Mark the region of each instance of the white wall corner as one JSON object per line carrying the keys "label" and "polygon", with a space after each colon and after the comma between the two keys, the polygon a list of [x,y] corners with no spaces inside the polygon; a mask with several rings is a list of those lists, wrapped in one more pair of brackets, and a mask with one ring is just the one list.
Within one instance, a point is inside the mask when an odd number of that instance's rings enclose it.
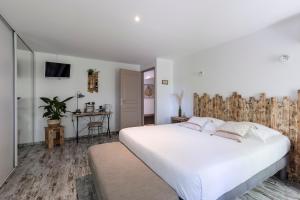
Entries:
{"label": "white wall corner", "polygon": [[[156,61],[156,104],[155,108],[156,112],[156,118],[155,120],[156,124],[165,124],[170,123],[170,117],[172,116],[174,105],[173,97],[174,99],[173,92],[174,83],[173,80],[173,60],[162,58],[157,58]],[[162,84],[163,79],[164,80],[168,80],[168,84],[166,85]]]}
{"label": "white wall corner", "polygon": [[[292,98],[297,98],[297,91],[300,87],[299,77],[300,71],[300,57],[299,30],[294,28],[298,26],[300,19],[300,15],[296,17],[283,21],[250,35],[204,50],[182,57],[174,58],[174,91],[179,92],[182,88],[185,93],[183,101],[183,111],[188,116],[192,116],[193,112],[193,93],[197,92],[201,94],[206,93],[210,95],[218,94],[226,97],[236,91],[247,97],[252,96],[257,96],[263,92],[270,96],[274,96],[278,97],[289,96]],[[290,55],[290,58],[287,63],[283,64],[279,59],[282,54]],[[199,74],[202,70],[203,74]]]}

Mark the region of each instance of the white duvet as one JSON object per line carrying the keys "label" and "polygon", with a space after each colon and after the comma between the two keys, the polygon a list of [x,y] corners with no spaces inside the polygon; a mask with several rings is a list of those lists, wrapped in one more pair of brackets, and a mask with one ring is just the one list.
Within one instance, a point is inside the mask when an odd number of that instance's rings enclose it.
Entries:
{"label": "white duvet", "polygon": [[224,194],[282,158],[289,151],[290,145],[289,139],[284,135],[275,136],[265,143],[255,139],[249,138],[242,143],[227,139],[215,136],[210,136],[209,132],[199,132],[173,124],[168,125],[150,126],[128,128],[124,129],[120,131],[120,141],[124,144],[142,160],[174,189],[180,197],[186,200],[215,200]]}

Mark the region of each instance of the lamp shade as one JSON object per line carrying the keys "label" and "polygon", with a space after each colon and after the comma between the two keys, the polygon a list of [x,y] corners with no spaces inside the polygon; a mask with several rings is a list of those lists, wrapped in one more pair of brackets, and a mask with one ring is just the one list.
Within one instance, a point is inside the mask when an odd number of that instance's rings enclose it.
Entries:
{"label": "lamp shade", "polygon": [[82,98],[86,96],[81,93],[78,93],[77,96],[77,98]]}

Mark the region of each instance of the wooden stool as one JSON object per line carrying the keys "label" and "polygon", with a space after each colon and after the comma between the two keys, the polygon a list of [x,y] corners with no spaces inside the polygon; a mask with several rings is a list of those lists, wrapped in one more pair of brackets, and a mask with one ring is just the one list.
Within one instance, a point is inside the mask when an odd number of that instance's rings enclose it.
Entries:
{"label": "wooden stool", "polygon": [[45,142],[48,147],[48,149],[52,149],[54,145],[63,145],[64,143],[64,127],[62,126],[58,126],[60,127],[54,127],[56,128],[50,127],[45,127]]}

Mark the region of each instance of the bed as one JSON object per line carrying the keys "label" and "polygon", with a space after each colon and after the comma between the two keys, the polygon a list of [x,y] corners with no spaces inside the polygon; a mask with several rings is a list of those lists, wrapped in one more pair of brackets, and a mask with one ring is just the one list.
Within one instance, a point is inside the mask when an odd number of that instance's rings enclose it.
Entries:
{"label": "bed", "polygon": [[279,135],[264,143],[250,137],[242,143],[219,137],[211,136],[211,132],[207,131],[200,132],[180,126],[176,124],[128,128],[120,131],[119,140],[128,148],[140,159],[146,164],[175,190],[180,198],[187,200],[203,200],[226,199],[231,199],[243,188],[254,187],[258,180],[271,176],[279,170],[285,167],[287,163],[287,154],[290,148],[290,143],[289,138],[283,135]]}
{"label": "bed", "polygon": [[236,92],[227,98],[217,95],[211,97],[205,93],[201,95],[194,92],[193,115],[200,117],[212,117],[227,121],[249,121],[264,125],[282,133],[266,143],[262,143],[252,138],[248,138],[242,144],[222,138],[211,136],[209,132],[200,133],[175,124],[146,127],[137,127],[120,130],[120,141],[173,188],[183,200],[231,200],[245,192],[279,171],[283,172],[287,171],[289,181],[300,182],[300,89],[298,95],[296,100],[285,97],[279,99],[275,97],[268,97],[263,93],[257,98],[253,97],[245,98]]}

